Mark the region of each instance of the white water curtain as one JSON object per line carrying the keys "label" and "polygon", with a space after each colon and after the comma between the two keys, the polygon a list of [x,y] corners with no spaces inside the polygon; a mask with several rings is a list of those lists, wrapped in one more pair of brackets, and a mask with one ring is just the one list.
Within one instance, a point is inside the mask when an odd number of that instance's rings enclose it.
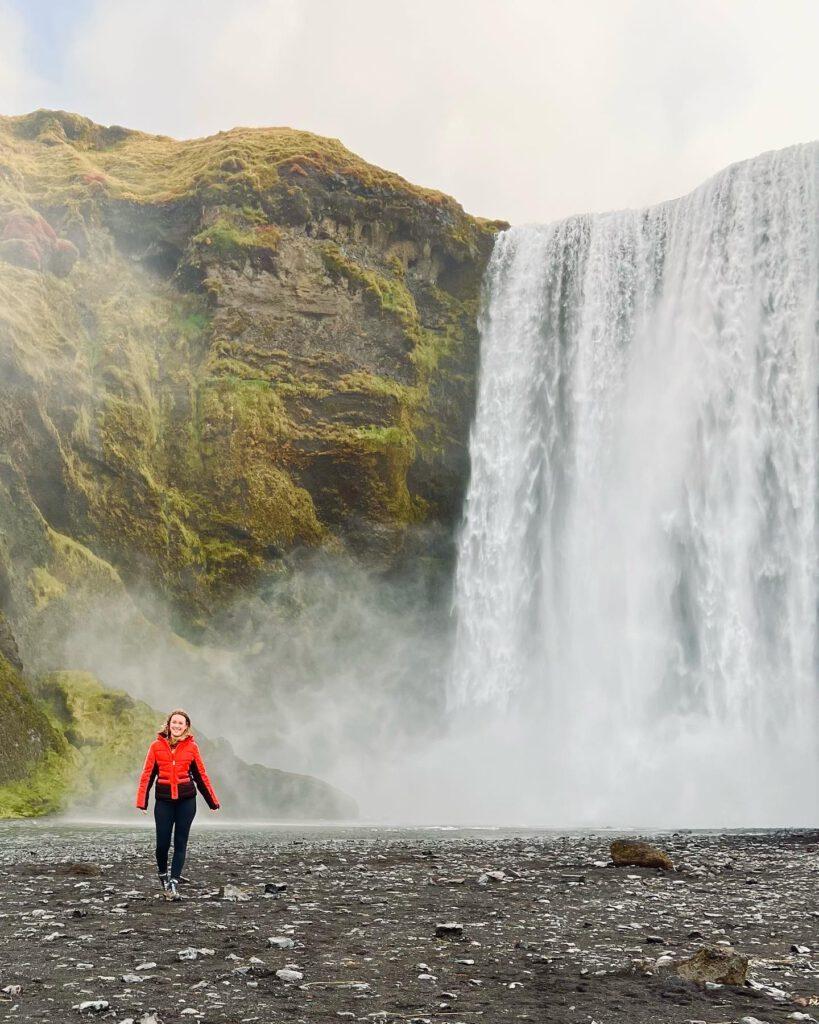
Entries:
{"label": "white water curtain", "polygon": [[477,414],[471,437],[472,473],[460,539],[455,598],[457,634],[448,699],[456,723],[488,723],[529,753],[528,807],[542,810],[540,823],[771,824],[815,821],[817,766],[817,297],[819,144],[807,144],[732,166],[686,197],[648,210],[572,218],[553,225],[512,229],[499,237],[487,276]]}

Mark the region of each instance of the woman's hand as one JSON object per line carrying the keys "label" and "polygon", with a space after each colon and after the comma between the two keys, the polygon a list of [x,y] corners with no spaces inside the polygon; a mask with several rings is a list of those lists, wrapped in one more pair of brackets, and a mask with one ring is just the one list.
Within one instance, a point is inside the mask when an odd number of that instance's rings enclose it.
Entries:
{"label": "woman's hand", "polygon": [[209,809],[213,812],[216,812],[220,810],[220,806],[215,806],[217,807],[212,807]]}
{"label": "woman's hand", "polygon": [[139,808],[140,812],[143,814],[147,814],[148,812],[147,808]]}

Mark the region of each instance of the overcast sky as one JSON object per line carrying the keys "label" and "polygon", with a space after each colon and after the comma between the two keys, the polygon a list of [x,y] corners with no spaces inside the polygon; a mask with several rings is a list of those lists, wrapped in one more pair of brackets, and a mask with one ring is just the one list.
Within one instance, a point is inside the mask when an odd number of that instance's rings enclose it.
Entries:
{"label": "overcast sky", "polygon": [[337,137],[356,153],[415,182],[452,193],[470,212],[520,222],[549,220],[576,212],[645,205],[684,193],[730,162],[819,136],[819,0],[335,0],[0,0],[0,113],[21,113],[41,106],[68,109],[101,121],[184,138],[209,134],[238,125],[285,125]]}

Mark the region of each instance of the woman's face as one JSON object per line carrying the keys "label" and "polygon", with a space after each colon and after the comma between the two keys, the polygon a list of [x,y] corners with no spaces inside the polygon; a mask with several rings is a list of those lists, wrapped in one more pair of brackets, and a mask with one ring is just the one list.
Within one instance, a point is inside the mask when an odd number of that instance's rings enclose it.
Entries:
{"label": "woman's face", "polygon": [[172,737],[177,738],[184,732],[187,727],[187,722],[184,716],[179,714],[175,714],[170,718],[169,728]]}

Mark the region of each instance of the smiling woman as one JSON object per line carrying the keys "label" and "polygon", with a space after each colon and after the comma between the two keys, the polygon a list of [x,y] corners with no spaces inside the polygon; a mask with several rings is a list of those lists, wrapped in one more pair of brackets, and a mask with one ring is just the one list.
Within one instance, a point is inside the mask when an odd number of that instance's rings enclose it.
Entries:
{"label": "smiling woman", "polygon": [[[211,809],[216,812],[220,805],[209,779],[198,747],[192,735],[190,716],[182,709],[175,709],[169,713],[164,727],[149,749],[139,784],[136,803],[140,810],[147,812],[149,790],[156,779],[154,811],[156,826],[156,858],[161,888],[166,897],[174,901],[180,900],[179,886],[191,826],[196,813],[196,788],[198,788]],[[174,849],[170,878],[168,874],[168,858],[172,837]]]}

